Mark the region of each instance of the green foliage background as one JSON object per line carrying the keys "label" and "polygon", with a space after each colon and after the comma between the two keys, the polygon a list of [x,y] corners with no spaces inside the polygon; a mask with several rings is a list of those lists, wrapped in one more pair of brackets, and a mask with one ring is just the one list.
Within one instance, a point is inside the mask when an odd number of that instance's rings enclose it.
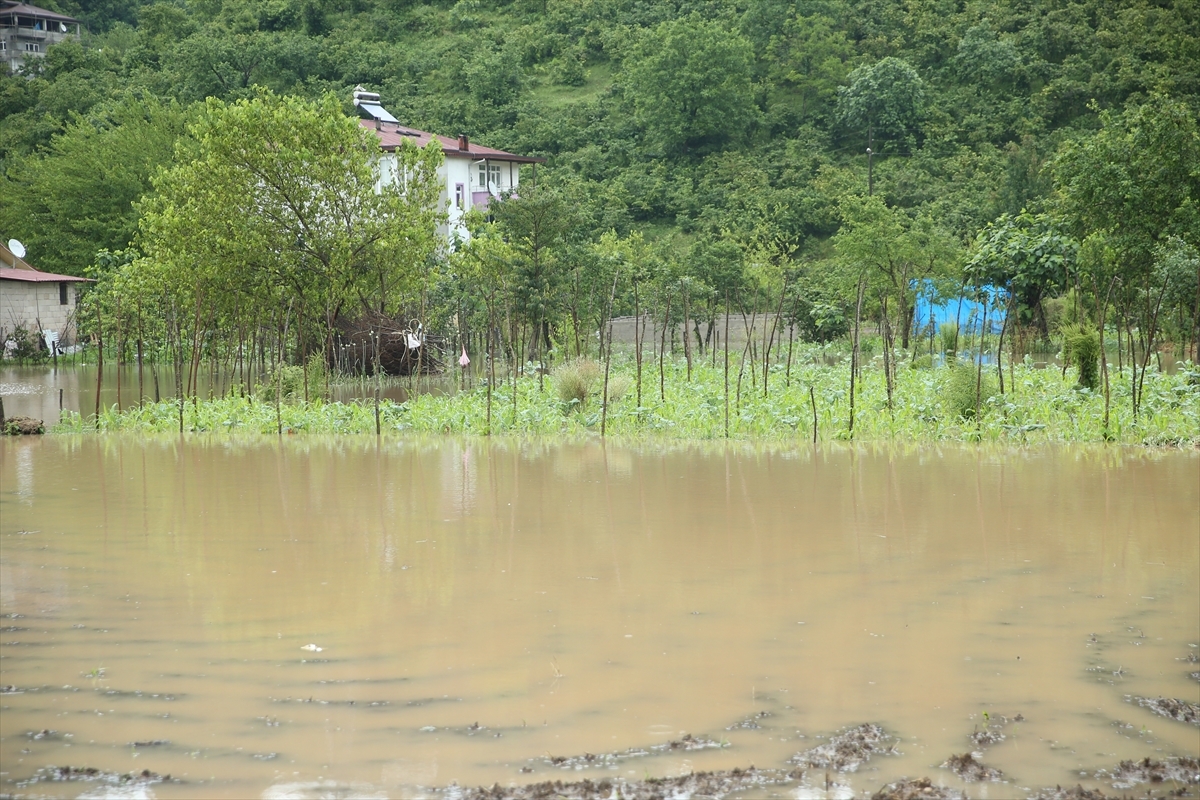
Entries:
{"label": "green foliage background", "polygon": [[837,199],[866,188],[866,124],[874,121],[875,189],[891,206],[926,214],[964,243],[999,214],[1041,209],[1051,187],[1042,167],[1064,144],[1098,129],[1100,113],[1168,95],[1194,115],[1200,98],[1200,11],[1189,1],[1042,0],[981,3],[945,0],[715,0],[648,3],[635,0],[329,0],[42,0],[41,5],[80,17],[89,29],[81,42],[56,46],[25,75],[0,76],[0,228],[30,245],[40,268],[80,275],[101,248],[122,249],[137,226],[133,200],[150,189],[153,170],[166,163],[196,104],[211,96],[227,101],[252,96],[256,85],[314,100],[331,90],[347,102],[356,83],[380,91],[387,106],[408,124],[550,159],[540,179],[570,189],[582,224],[593,232],[643,230],[653,239],[678,235],[684,245],[730,239],[745,243],[786,240],[790,252],[817,257],[838,226]]}

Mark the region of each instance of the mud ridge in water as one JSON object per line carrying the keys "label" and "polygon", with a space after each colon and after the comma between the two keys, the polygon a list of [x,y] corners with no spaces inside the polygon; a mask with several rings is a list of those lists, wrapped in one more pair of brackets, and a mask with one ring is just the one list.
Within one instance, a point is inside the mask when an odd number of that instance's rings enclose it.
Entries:
{"label": "mud ridge in water", "polygon": [[346,707],[362,707],[366,708],[381,707],[391,705],[391,701],[383,700],[368,701],[348,700],[323,700],[311,696],[307,699],[299,698],[271,698],[270,702],[277,704],[304,704],[327,705]]}
{"label": "mud ridge in water", "polygon": [[985,717],[986,724],[982,730],[977,729],[968,736],[969,741],[977,747],[983,748],[1004,741],[1007,735],[1002,730],[1011,723],[1026,721],[1024,715],[1019,713],[1011,718],[1002,715],[998,716],[999,722],[992,722]]}
{"label": "mud ridge in water", "polygon": [[998,769],[987,766],[976,760],[971,752],[957,755],[953,755],[942,764],[941,768],[951,770],[965,781],[972,782],[995,781],[1003,780],[1003,773]]}
{"label": "mud ridge in water", "polygon": [[866,723],[846,730],[832,737],[825,743],[793,756],[789,761],[802,767],[832,769],[841,772],[854,772],[873,755],[885,755],[896,754],[896,738],[886,733],[878,724]]}
{"label": "mud ridge in water", "polygon": [[575,782],[549,781],[514,787],[502,787],[497,784],[490,788],[478,787],[457,795],[467,800],[610,800],[616,796],[625,800],[659,800],[666,798],[685,800],[692,798],[723,798],[730,794],[768,786],[786,784],[799,778],[803,773],[798,770],[759,770],[752,766],[744,770],[737,768],[727,771],[699,772],[673,778],[653,778],[637,781],[620,779],[592,781],[586,780]]}
{"label": "mud ridge in water", "polygon": [[1200,705],[1172,698],[1159,697],[1155,699],[1142,697],[1132,697],[1139,705],[1159,715],[1181,722],[1194,725],[1200,725]]}
{"label": "mud ridge in water", "polygon": [[726,727],[725,730],[729,731],[738,730],[746,730],[761,729],[760,720],[773,716],[770,711],[763,710],[756,713],[747,718]]}
{"label": "mud ridge in water", "polygon": [[917,779],[910,779],[906,778],[896,782],[888,784],[872,795],[871,800],[964,800],[965,796],[961,790],[935,785],[928,777]]}
{"label": "mud ridge in water", "polygon": [[147,769],[134,773],[118,773],[90,767],[54,766],[39,768],[29,780],[18,782],[18,786],[28,786],[43,782],[83,781],[90,782],[101,782],[111,785],[146,785],[167,782],[180,783],[179,779],[173,779],[170,774],[162,775]]}
{"label": "mud ridge in water", "polygon": [[546,765],[562,769],[582,769],[592,767],[602,767],[614,765],[625,759],[649,756],[656,753],[671,751],[692,751],[728,747],[727,743],[717,741],[705,736],[696,736],[687,733],[680,739],[646,747],[635,747],[620,751],[596,754],[586,753],[582,755],[566,757],[546,755],[542,760]]}
{"label": "mud ridge in water", "polygon": [[1189,757],[1166,758],[1161,761],[1154,761],[1149,756],[1140,761],[1122,761],[1111,771],[1102,770],[1096,773],[1096,778],[1111,781],[1114,788],[1125,789],[1144,783],[1159,783],[1170,781],[1191,785],[1200,784],[1200,760]]}
{"label": "mud ridge in water", "polygon": [[1051,789],[1043,789],[1030,796],[1029,800],[1108,800],[1109,796],[1097,789],[1090,789],[1077,785],[1076,787],[1064,789],[1061,785]]}

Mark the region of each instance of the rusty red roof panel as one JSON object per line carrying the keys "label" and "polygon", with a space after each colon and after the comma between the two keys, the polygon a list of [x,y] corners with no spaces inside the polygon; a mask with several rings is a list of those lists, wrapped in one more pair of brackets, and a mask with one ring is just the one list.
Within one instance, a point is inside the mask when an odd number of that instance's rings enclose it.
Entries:
{"label": "rusty red roof panel", "polygon": [[387,152],[394,151],[404,141],[410,141],[419,147],[425,147],[433,138],[438,141],[446,157],[459,157],[475,159],[489,159],[504,160],[523,163],[545,163],[545,159],[536,157],[522,156],[469,142],[467,151],[460,150],[458,140],[401,125],[383,124],[377,129],[374,120],[360,120],[360,126],[375,131],[380,140],[381,149]]}
{"label": "rusty red roof panel", "polygon": [[51,273],[47,273],[29,269],[0,268],[0,280],[11,280],[27,282],[95,282],[91,279]]}

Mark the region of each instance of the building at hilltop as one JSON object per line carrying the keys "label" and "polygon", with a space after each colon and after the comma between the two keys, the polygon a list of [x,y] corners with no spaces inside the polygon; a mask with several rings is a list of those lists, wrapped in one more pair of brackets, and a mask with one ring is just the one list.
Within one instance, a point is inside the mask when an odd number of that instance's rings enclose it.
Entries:
{"label": "building at hilltop", "polygon": [[82,24],[74,18],[14,0],[0,0],[0,57],[4,62],[9,72],[16,72],[31,59],[44,57],[49,46],[71,38],[79,38]]}
{"label": "building at hilltop", "polygon": [[418,147],[424,147],[431,141],[438,141],[445,158],[438,174],[441,185],[440,206],[447,211],[447,221],[440,232],[450,241],[468,239],[468,233],[462,217],[469,210],[486,210],[491,200],[516,191],[520,180],[520,166],[544,163],[546,159],[518,155],[470,142],[467,135],[461,134],[455,139],[405,126],[381,105],[379,95],[365,90],[360,86],[354,90],[354,104],[362,126],[374,130],[379,138],[384,160],[381,171],[383,180],[394,181],[397,176],[396,151],[404,141],[410,141]]}

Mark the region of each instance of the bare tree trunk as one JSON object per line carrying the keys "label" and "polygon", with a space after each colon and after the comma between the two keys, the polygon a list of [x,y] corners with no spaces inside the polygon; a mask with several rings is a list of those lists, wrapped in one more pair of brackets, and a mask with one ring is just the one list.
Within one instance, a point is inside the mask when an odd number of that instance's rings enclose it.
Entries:
{"label": "bare tree trunk", "polygon": [[659,352],[660,394],[660,402],[665,402],[665,354],[667,335],[667,331],[669,326],[670,312],[670,296],[668,293],[666,301],[666,306],[664,316],[664,324],[661,335],[661,340]]}
{"label": "bare tree trunk", "polygon": [[634,324],[637,404],[640,412],[642,405],[642,325],[640,311],[639,285],[635,279],[633,287],[634,289],[635,311]]}
{"label": "bare tree trunk", "polygon": [[[607,320],[607,346],[605,350],[606,355],[601,414],[601,438],[605,437],[606,431],[607,414],[609,398],[608,391],[611,363],[612,336],[613,332],[612,310],[615,297],[615,291],[619,277],[619,274],[614,280],[608,303]],[[602,336],[604,331],[602,327]]]}
{"label": "bare tree trunk", "polygon": [[687,364],[687,381],[690,383],[692,379],[692,360],[691,337],[689,326],[690,315],[689,317],[689,299],[687,287],[685,283],[682,288],[683,290],[683,325],[685,357]]}
{"label": "bare tree trunk", "polygon": [[865,278],[860,277],[857,289],[855,318],[853,332],[851,362],[848,434],[852,439],[855,416],[855,402],[856,378],[858,370],[861,312],[865,287]]}
{"label": "bare tree trunk", "polygon": [[764,398],[769,397],[769,383],[768,379],[770,363],[770,353],[774,342],[780,316],[782,311],[782,307],[786,293],[787,285],[785,278],[781,291],[779,301],[774,319],[771,326],[769,337],[766,334],[766,326],[764,323]]}
{"label": "bare tree trunk", "polygon": [[730,306],[729,292],[727,288],[725,296],[724,352],[724,430],[725,438],[729,439],[729,356],[728,341]]}
{"label": "bare tree trunk", "polygon": [[101,395],[104,351],[103,344],[103,335],[102,316],[99,302],[97,302],[96,310],[97,314],[98,369],[97,370],[97,380],[95,404],[95,425],[98,430],[100,419],[99,415],[101,403]]}

